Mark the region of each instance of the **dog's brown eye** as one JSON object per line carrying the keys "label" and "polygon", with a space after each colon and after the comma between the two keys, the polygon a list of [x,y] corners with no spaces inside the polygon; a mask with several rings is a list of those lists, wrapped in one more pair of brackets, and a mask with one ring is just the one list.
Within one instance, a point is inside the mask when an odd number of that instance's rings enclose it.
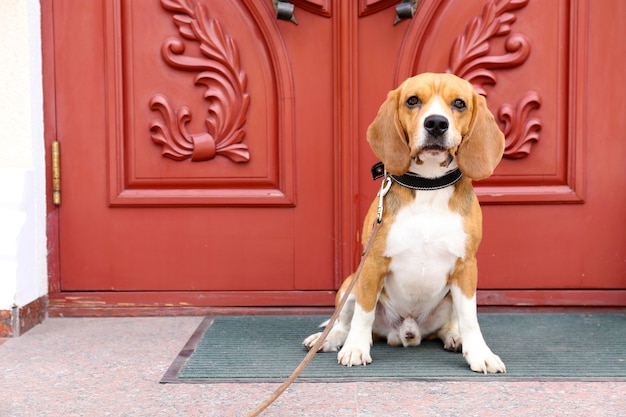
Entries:
{"label": "dog's brown eye", "polygon": [[411,96],[407,99],[406,104],[409,108],[421,107],[421,102],[419,98],[416,96]]}
{"label": "dog's brown eye", "polygon": [[455,99],[452,104],[452,105],[456,110],[461,111],[465,110],[466,108],[466,102],[461,99]]}

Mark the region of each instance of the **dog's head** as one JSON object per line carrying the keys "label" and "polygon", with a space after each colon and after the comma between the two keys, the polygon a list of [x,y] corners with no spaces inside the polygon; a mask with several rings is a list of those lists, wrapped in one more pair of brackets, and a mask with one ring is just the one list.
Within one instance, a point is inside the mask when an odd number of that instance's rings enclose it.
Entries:
{"label": "dog's head", "polygon": [[367,139],[374,153],[384,164],[388,172],[397,175],[402,175],[408,171],[413,159],[417,165],[434,162],[445,167],[454,159],[465,176],[478,180],[490,176],[502,157],[504,146],[504,137],[487,106],[484,97],[476,93],[470,83],[452,74],[441,74],[425,73],[407,79],[396,89],[389,92],[386,101],[382,104],[374,121],[368,128]]}

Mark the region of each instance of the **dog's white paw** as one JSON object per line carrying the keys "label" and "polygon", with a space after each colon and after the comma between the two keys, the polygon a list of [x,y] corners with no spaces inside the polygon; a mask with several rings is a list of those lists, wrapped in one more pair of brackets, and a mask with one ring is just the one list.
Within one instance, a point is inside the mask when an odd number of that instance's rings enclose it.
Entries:
{"label": "dog's white paw", "polygon": [[[304,339],[302,343],[306,348],[310,350],[317,342],[319,338],[322,334],[322,332],[318,332],[318,333],[313,334]],[[321,345],[319,350],[323,350],[323,345]]]}
{"label": "dog's white paw", "polygon": [[[347,331],[342,330],[340,326],[336,326],[331,330],[326,339],[319,349],[319,350],[324,352],[337,351],[343,344],[347,336]],[[322,332],[318,332],[307,337],[302,343],[309,350],[313,348],[322,334]]]}
{"label": "dog's white paw", "polygon": [[346,344],[338,353],[338,363],[346,366],[350,367],[354,365],[366,365],[372,362],[372,359],[370,355],[370,347],[368,343],[364,346],[354,345],[350,345]]}
{"label": "dog's white paw", "polygon": [[500,357],[493,353],[487,346],[483,348],[475,351],[464,353],[465,358],[469,364],[472,371],[486,374],[489,373],[506,373],[506,368]]}
{"label": "dog's white paw", "polygon": [[455,332],[448,332],[444,334],[439,335],[444,344],[444,349],[449,351],[458,352],[461,348],[462,343],[462,339],[458,332],[454,331]]}
{"label": "dog's white paw", "polygon": [[404,347],[417,346],[421,344],[421,336],[420,329],[417,322],[413,318],[409,317],[410,318],[405,318],[398,331],[401,342]]}

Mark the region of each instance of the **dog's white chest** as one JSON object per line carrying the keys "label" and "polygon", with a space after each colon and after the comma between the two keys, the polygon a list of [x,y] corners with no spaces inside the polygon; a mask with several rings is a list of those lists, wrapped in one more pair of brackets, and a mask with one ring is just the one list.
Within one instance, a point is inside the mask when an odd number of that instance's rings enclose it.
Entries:
{"label": "dog's white chest", "polygon": [[417,192],[414,201],[399,211],[388,234],[385,255],[391,258],[390,271],[385,283],[385,290],[394,304],[398,304],[394,310],[414,309],[415,305],[421,305],[427,311],[430,303],[438,303],[447,291],[447,280],[455,265],[458,258],[464,257],[465,252],[466,234],[463,228],[463,219],[461,215],[450,210],[448,206],[448,202],[453,192],[453,187],[441,190]]}

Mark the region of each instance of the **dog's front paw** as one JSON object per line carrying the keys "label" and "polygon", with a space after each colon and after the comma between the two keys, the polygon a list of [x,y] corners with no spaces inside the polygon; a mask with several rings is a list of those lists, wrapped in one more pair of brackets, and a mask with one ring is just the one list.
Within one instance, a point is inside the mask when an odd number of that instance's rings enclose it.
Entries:
{"label": "dog's front paw", "polygon": [[354,365],[366,365],[372,362],[370,354],[370,346],[368,345],[363,346],[353,345],[346,345],[338,352],[338,363],[346,366],[350,367]]}
{"label": "dog's front paw", "polygon": [[464,353],[466,359],[469,364],[472,371],[486,374],[489,373],[506,373],[506,368],[500,357],[496,355],[487,347],[486,347],[477,351]]}

